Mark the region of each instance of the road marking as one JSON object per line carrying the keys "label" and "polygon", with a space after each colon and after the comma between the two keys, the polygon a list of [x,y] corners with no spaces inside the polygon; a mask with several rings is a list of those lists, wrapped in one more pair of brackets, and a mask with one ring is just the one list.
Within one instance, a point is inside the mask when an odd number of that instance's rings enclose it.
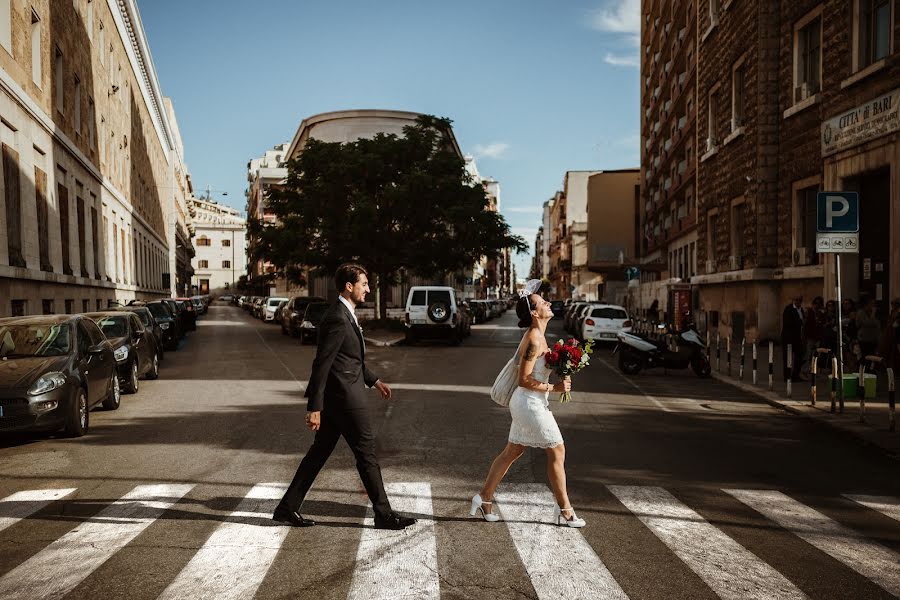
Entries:
{"label": "road marking", "polygon": [[657,399],[643,390],[639,385],[613,367],[611,364],[604,359],[596,355],[595,359],[599,361],[612,371],[618,372],[621,378],[632,386],[641,394],[655,404],[659,408],[665,412],[673,412],[671,409],[665,406]]}
{"label": "road marking", "polygon": [[790,598],[801,599],[807,596],[777,571],[662,488],[649,486],[609,486],[610,491],[633,513],[721,598],[738,600],[751,599]]}
{"label": "road marking", "polygon": [[[440,594],[434,522],[431,518],[420,518],[418,523],[402,531],[375,530],[373,516],[367,516],[357,553],[357,558],[348,596],[348,600],[382,600],[403,598],[428,599],[440,599]],[[428,482],[387,484],[387,489],[394,511],[416,516],[433,514],[431,487]]]}
{"label": "road marking", "polygon": [[520,557],[528,573],[539,600],[604,599],[627,599],[627,596],[585,539],[576,529],[556,526],[554,521],[555,498],[548,488],[541,484],[504,485],[496,495],[496,501]]}
{"label": "road marking", "polygon": [[456,392],[461,393],[472,393],[485,394],[489,395],[491,390],[491,386],[452,385],[430,384],[402,383],[388,383],[392,389],[412,391]]}
{"label": "road marking", "polygon": [[0,532],[40,510],[49,504],[74,492],[76,488],[67,488],[65,489],[54,489],[32,490],[18,492],[0,500]]}
{"label": "road marking", "polygon": [[261,483],[252,488],[226,522],[220,525],[197,553],[159,597],[166,600],[178,598],[213,598],[222,599],[253,598],[275,558],[290,528],[286,526],[277,526],[271,522],[271,516],[279,499],[283,496],[288,485],[279,483]]}
{"label": "road marking", "polygon": [[852,495],[844,494],[845,497],[869,508],[877,511],[895,520],[900,521],[900,498],[887,496],[859,495]]}
{"label": "road marking", "polygon": [[772,490],[723,490],[818,549],[828,554],[896,596],[900,596],[900,555],[870,540],[853,530],[778,491]]}
{"label": "road marking", "polygon": [[0,579],[0,599],[38,598],[49,600],[63,597],[118,551],[134,539],[166,510],[180,499],[192,488],[193,484],[138,485],[126,495],[51,544],[46,548],[8,573]]}

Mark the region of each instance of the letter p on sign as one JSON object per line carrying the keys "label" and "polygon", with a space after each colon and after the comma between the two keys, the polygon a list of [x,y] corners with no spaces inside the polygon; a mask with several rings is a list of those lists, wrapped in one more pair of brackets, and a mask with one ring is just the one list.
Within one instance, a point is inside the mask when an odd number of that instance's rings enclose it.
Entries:
{"label": "letter p on sign", "polygon": [[817,231],[821,233],[840,233],[859,232],[858,206],[859,200],[857,192],[819,192],[817,196]]}

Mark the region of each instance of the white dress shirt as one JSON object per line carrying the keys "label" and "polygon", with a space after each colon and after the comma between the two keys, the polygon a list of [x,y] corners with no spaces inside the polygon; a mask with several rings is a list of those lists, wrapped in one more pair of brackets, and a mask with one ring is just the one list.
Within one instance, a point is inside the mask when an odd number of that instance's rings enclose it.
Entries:
{"label": "white dress shirt", "polygon": [[355,309],[353,305],[345,298],[343,296],[339,296],[339,300],[347,307],[353,317],[355,323],[357,328],[361,330],[358,320],[355,314]]}

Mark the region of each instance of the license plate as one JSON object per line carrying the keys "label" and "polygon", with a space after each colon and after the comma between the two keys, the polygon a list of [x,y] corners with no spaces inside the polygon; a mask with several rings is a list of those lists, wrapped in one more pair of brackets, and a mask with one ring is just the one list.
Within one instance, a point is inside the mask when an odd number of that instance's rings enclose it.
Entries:
{"label": "license plate", "polygon": [[600,336],[602,338],[616,339],[616,335],[613,333],[601,333]]}
{"label": "license plate", "polygon": [[3,408],[1,404],[0,407],[0,417],[2,417],[4,416],[3,412]]}

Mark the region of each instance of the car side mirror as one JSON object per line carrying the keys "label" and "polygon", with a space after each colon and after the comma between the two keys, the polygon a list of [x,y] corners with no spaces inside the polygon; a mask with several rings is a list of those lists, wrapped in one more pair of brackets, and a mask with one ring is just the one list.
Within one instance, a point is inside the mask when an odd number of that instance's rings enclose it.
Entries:
{"label": "car side mirror", "polygon": [[98,355],[103,354],[106,349],[106,343],[100,343],[93,346],[89,347],[88,352],[91,355]]}

